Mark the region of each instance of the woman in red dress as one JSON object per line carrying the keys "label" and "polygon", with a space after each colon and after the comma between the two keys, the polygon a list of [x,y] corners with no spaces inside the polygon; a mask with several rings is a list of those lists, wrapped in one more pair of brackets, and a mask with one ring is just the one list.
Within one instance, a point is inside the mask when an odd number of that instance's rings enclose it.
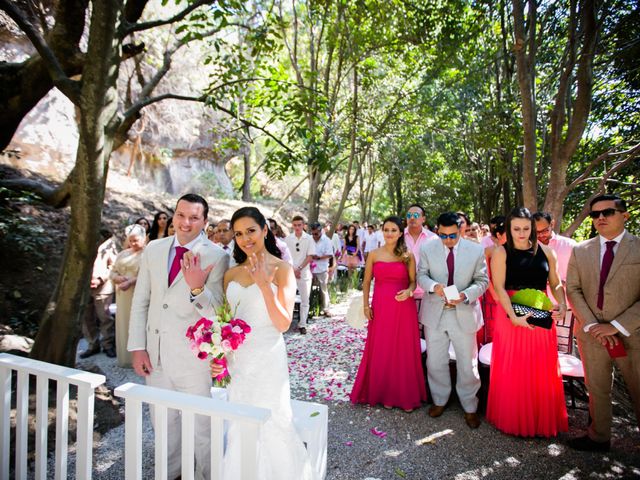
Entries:
{"label": "woman in red dress", "polygon": [[494,330],[487,415],[487,420],[504,433],[526,437],[541,436],[550,437],[568,429],[568,424],[562,379],[559,367],[555,323],[550,330],[527,324],[530,314],[518,317],[513,310],[510,298],[516,291],[530,287],[546,293],[547,281],[558,304],[553,314],[555,320],[563,318],[566,312],[565,294],[558,274],[556,256],[553,250],[537,242],[535,224],[529,209],[517,208],[512,211],[506,222],[507,243],[493,252],[491,261],[492,283],[499,302]]}
{"label": "woman in red dress", "polygon": [[[413,292],[416,287],[416,272],[415,259],[404,243],[402,223],[400,217],[388,217],[383,224],[385,245],[369,253],[367,258],[363,283],[364,313],[368,320],[368,333],[364,351],[350,398],[353,403],[381,404],[386,408],[398,407],[408,412],[419,407],[427,398],[421,356],[418,318]],[[375,282],[371,308],[368,301],[372,278]]]}

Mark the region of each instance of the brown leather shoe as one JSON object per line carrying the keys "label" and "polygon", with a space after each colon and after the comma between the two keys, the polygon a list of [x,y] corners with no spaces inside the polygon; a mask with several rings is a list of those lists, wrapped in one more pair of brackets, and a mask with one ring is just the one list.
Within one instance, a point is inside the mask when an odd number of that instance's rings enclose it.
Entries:
{"label": "brown leather shoe", "polygon": [[481,422],[477,414],[475,412],[473,413],[464,413],[464,418],[467,425],[472,429],[476,429],[480,426]]}
{"label": "brown leather shoe", "polygon": [[445,409],[445,406],[439,406],[434,404],[429,408],[428,413],[430,417],[434,418],[438,417],[442,415]]}

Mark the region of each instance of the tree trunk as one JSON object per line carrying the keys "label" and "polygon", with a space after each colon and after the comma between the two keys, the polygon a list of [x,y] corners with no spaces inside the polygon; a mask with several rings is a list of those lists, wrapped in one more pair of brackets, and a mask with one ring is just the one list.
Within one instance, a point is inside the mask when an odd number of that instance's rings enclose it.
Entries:
{"label": "tree trunk", "polygon": [[355,159],[356,153],[357,121],[358,109],[358,70],[357,65],[354,65],[353,74],[353,105],[350,135],[350,147],[348,163],[346,176],[339,204],[332,220],[333,225],[336,226],[340,220],[346,203],[346,201],[356,180],[351,181],[351,176]]}
{"label": "tree trunk", "polygon": [[[551,169],[547,194],[545,198],[544,210],[550,212],[556,220],[556,232],[561,230],[564,201],[568,193],[567,184],[567,173],[571,158],[575,154],[585,130],[591,106],[593,79],[593,62],[598,28],[596,18],[596,6],[594,0],[587,0],[581,3],[579,15],[579,24],[575,21],[570,22],[569,31],[567,62],[563,67],[555,103],[551,118]],[[581,49],[576,77],[576,96],[574,101],[571,95],[571,78],[576,63],[575,44],[578,40],[579,32],[583,32]],[[571,18],[574,14],[575,3],[572,2]],[[571,114],[568,122],[566,113],[567,108]]]}
{"label": "tree trunk", "polygon": [[251,202],[253,201],[251,193],[251,147],[249,143],[245,142],[243,146],[242,151],[244,171],[244,179],[242,187],[242,200],[246,202]]}
{"label": "tree trunk", "polygon": [[528,0],[528,31],[525,32],[524,5],[522,0],[513,0],[513,7],[515,42],[514,47],[517,65],[517,73],[522,105],[523,143],[524,149],[522,159],[522,194],[524,206],[533,211],[537,211],[537,185],[535,168],[536,164],[536,111],[535,88],[535,45],[536,15],[537,9],[536,0]]}
{"label": "tree trunk", "polygon": [[322,175],[318,166],[313,163],[308,167],[309,188],[308,205],[308,222],[311,223],[318,221],[320,210],[320,184]]}
{"label": "tree trunk", "polygon": [[32,357],[45,361],[73,367],[84,307],[87,302],[93,263],[96,255],[108,167],[115,133],[118,98],[116,84],[120,62],[120,42],[116,35],[116,29],[122,13],[123,0],[102,0],[93,4],[87,59],[84,69],[80,105],[81,112],[79,144],[73,181],[76,194],[71,196],[71,219],[63,266],[51,299],[46,310],[32,350]]}

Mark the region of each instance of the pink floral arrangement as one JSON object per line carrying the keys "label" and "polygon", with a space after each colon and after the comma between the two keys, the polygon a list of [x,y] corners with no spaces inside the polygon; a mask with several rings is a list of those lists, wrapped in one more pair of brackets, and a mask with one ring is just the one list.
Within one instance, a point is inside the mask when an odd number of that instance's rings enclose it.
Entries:
{"label": "pink floral arrangement", "polygon": [[227,368],[225,355],[236,350],[244,343],[247,334],[251,332],[251,328],[245,321],[233,317],[230,313],[228,305],[224,305],[219,311],[215,321],[203,317],[187,329],[186,336],[189,340],[190,347],[199,359],[204,360],[211,359],[211,361],[224,367],[223,373],[214,378],[217,385],[224,386],[229,383],[230,377]]}

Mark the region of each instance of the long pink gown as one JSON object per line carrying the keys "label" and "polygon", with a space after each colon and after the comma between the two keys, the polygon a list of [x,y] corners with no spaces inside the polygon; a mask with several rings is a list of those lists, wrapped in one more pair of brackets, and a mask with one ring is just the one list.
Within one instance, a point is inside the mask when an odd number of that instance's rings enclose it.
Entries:
{"label": "long pink gown", "polygon": [[399,303],[394,298],[398,291],[408,287],[409,279],[406,264],[399,262],[376,262],[373,266],[373,276],[375,280],[372,303],[373,319],[368,325],[368,333],[362,358],[350,398],[352,403],[379,404],[407,409],[414,409],[420,407],[427,397],[421,357],[418,319],[415,301],[412,297]]}

